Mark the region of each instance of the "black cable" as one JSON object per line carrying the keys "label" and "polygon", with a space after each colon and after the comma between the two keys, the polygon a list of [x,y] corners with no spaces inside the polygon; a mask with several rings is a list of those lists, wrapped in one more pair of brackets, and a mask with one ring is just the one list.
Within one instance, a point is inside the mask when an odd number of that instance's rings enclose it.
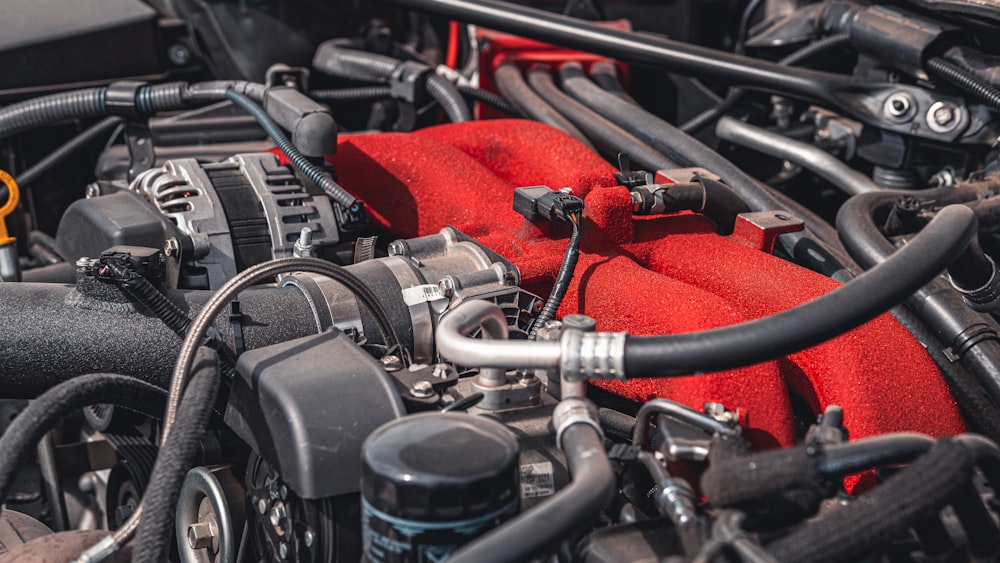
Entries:
{"label": "black cable", "polygon": [[464,411],[474,406],[483,400],[485,396],[482,392],[476,392],[457,400],[449,405],[440,410],[443,412]]}
{"label": "black cable", "polygon": [[260,106],[248,97],[230,88],[225,94],[226,98],[251,115],[265,131],[278,147],[289,159],[294,167],[323,190],[328,195],[346,209],[354,213],[360,213],[363,208],[362,202],[349,193],[333,179],[329,172],[315,165],[299,152],[283,133],[280,128]]}
{"label": "black cable", "polygon": [[854,442],[824,446],[815,458],[818,471],[825,476],[840,477],[886,465],[908,463],[928,451],[935,443],[934,439],[926,435],[913,433],[893,433],[868,438]]}
{"label": "black cable", "polygon": [[518,108],[523,115],[561,130],[596,152],[597,150],[586,136],[570,121],[557,111],[531,89],[525,81],[520,69],[516,66],[508,63],[500,66],[495,72],[495,78],[498,90]]}
{"label": "black cable", "polygon": [[[740,88],[732,88],[725,98],[716,105],[704,111],[678,127],[683,131],[689,133],[696,133],[719,118],[747,97],[748,91]],[[846,45],[850,42],[850,34],[845,32],[820,39],[794,52],[780,60],[778,64],[788,66],[792,66],[805,61],[820,53]]]}
{"label": "black cable", "polygon": [[314,90],[309,93],[309,96],[320,101],[364,101],[391,97],[391,88],[387,86],[362,86],[349,88]]}
{"label": "black cable", "polygon": [[465,96],[516,117],[522,115],[522,112],[512,105],[508,100],[501,96],[479,88],[463,85],[457,85],[458,91]]}
{"label": "black cable", "polygon": [[973,212],[964,206],[950,206],[945,208],[908,244],[879,265],[830,293],[781,313],[750,322],[702,332],[650,337],[627,337],[624,359],[626,377],[665,377],[717,371],[750,365],[787,355],[823,342],[871,319],[897,304],[938,275],[976,234],[976,220]]}
{"label": "black cable", "polygon": [[67,380],[42,393],[14,418],[0,438],[0,478],[0,505],[5,500],[14,484],[14,479],[22,465],[33,456],[38,442],[46,434],[62,419],[92,404],[107,403],[154,417],[162,415],[167,392],[161,388],[135,378],[121,375],[101,373],[85,375]]}
{"label": "black cable", "polygon": [[154,563],[169,560],[174,534],[174,518],[182,484],[187,473],[195,464],[201,451],[201,440],[210,417],[220,383],[218,358],[213,350],[203,347],[196,354],[193,372],[179,407],[177,424],[157,453],[156,461],[149,479],[149,483],[143,495],[144,510],[143,517],[138,527],[132,561]]}
{"label": "black cable", "polygon": [[[545,101],[585,133],[606,156],[615,157],[621,153],[627,153],[633,161],[649,171],[678,168],[678,164],[629,132],[601,116],[594,111],[562,92],[556,85],[547,67],[538,66],[528,71],[528,82],[535,93],[542,97]],[[626,105],[611,94],[607,95]]]}
{"label": "black cable", "polygon": [[535,340],[538,332],[547,322],[553,320],[567,291],[579,258],[579,249],[581,232],[579,224],[580,218],[579,214],[569,214],[569,220],[572,226],[572,233],[552,290],[542,310],[536,318],[532,325],[528,336],[528,340]]}
{"label": "black cable", "polygon": [[[78,134],[23,172],[17,178],[17,184],[22,187],[31,184],[75,152],[99,138],[103,137],[112,131],[122,123],[123,119],[119,117],[108,117]],[[0,195],[0,200],[5,196]]]}
{"label": "black cable", "polygon": [[930,57],[925,64],[928,71],[935,76],[942,78],[961,89],[976,99],[989,105],[996,109],[1000,110],[1000,90],[982,78],[954,63],[939,57]]}

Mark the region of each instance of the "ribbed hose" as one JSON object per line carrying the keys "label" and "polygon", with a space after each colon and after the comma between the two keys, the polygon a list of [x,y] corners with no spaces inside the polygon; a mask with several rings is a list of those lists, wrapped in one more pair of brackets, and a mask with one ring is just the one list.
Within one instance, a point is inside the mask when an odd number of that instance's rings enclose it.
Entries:
{"label": "ribbed hose", "polygon": [[163,389],[135,378],[116,374],[91,374],[70,379],[53,387],[37,397],[12,421],[0,438],[0,496],[0,504],[4,501],[14,485],[14,479],[22,465],[33,456],[38,442],[47,433],[62,419],[92,404],[107,403],[155,417],[162,416],[166,393]]}
{"label": "ribbed hose", "polygon": [[544,67],[535,67],[528,72],[528,82],[533,90],[549,104],[586,134],[606,156],[615,157],[621,153],[628,153],[633,162],[650,171],[679,168],[679,164],[625,129],[616,125],[564,93],[557,87],[548,69]]}
{"label": "ribbed hose", "polygon": [[260,106],[246,96],[234,90],[227,90],[225,96],[236,105],[254,117],[260,125],[283,153],[288,157],[294,167],[323,190],[328,195],[346,209],[357,214],[362,208],[362,203],[337,183],[327,171],[315,165],[299,152],[279,127]]}
{"label": "ribbed hose", "polygon": [[867,321],[896,305],[941,273],[977,232],[975,214],[966,207],[954,205],[945,208],[908,244],[879,265],[830,293],[778,314],[741,324],[707,331],[675,335],[628,338],[625,345],[625,370],[628,377],[667,377],[737,368],[784,356],[823,342]]}
{"label": "ribbed hose", "polygon": [[337,89],[314,90],[308,94],[312,98],[323,101],[364,101],[391,97],[391,89],[387,86],[363,86],[356,87]]}
{"label": "ribbed hose", "polygon": [[0,139],[6,138],[15,134],[38,127],[73,119],[93,117],[104,115],[105,109],[106,87],[98,87],[53,94],[24,101],[0,108]]}
{"label": "ribbed hose", "polygon": [[543,308],[532,325],[528,336],[529,340],[535,340],[538,332],[546,323],[554,319],[567,291],[579,258],[580,232],[579,217],[571,214],[570,219],[572,226],[572,234],[568,244],[552,290]]}
{"label": "ribbed hose", "polygon": [[143,498],[145,510],[137,531],[132,561],[140,563],[155,563],[169,560],[174,533],[174,517],[182,483],[187,473],[195,464],[201,449],[201,438],[210,419],[220,381],[217,357],[212,349],[201,347],[195,358],[194,371],[182,398],[178,412],[178,419],[175,429],[160,449]]}
{"label": "ribbed hose", "polygon": [[471,86],[461,85],[457,85],[458,91],[463,95],[474,100],[514,116],[520,116],[523,114],[505,98],[492,92]]}
{"label": "ribbed hose", "polygon": [[[700,130],[720,117],[745,98],[748,92],[739,88],[733,88],[722,101],[681,125],[680,129],[688,133],[694,133]],[[846,45],[850,42],[850,34],[845,32],[820,39],[790,54],[779,61],[781,65],[791,66],[807,60],[818,54],[828,50]]]}
{"label": "ribbed hose", "polygon": [[768,545],[767,549],[781,562],[818,562],[829,563],[860,560],[872,550],[887,544],[911,526],[934,517],[968,485],[974,466],[974,457],[970,449],[953,440],[945,438],[938,441],[931,450],[875,488],[852,503],[837,507],[824,516],[806,523],[788,535]]}
{"label": "ribbed hose", "polygon": [[151,312],[183,340],[191,324],[191,319],[164,295],[143,276],[117,263],[107,264],[114,274],[116,280],[123,291]]}
{"label": "ribbed hose", "polygon": [[427,77],[425,86],[429,95],[439,103],[451,122],[456,123],[471,121],[473,119],[471,111],[468,105],[455,85],[443,77],[437,74],[431,73]]}
{"label": "ribbed hose", "polygon": [[946,80],[980,101],[1000,110],[1000,90],[995,87],[985,80],[956,64],[939,57],[931,57],[926,61],[925,66],[930,73]]}
{"label": "ribbed hose", "polygon": [[561,130],[597,153],[597,150],[590,141],[578,128],[533,91],[525,81],[520,69],[512,64],[503,64],[495,72],[495,78],[498,90],[518,108],[523,115]]}

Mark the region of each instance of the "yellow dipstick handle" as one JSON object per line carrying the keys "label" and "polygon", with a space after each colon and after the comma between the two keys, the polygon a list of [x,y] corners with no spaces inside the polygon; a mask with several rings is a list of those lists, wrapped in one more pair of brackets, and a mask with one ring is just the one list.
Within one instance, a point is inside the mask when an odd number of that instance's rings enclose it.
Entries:
{"label": "yellow dipstick handle", "polygon": [[0,169],[0,180],[8,189],[8,197],[6,202],[0,209],[0,246],[6,245],[14,242],[15,238],[9,237],[6,224],[6,217],[13,213],[19,202],[19,189],[17,184],[13,177],[4,170]]}

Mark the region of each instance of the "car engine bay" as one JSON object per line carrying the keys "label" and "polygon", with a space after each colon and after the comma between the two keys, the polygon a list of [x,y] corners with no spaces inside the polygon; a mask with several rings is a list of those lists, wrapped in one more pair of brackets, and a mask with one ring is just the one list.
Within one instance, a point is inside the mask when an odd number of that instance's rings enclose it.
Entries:
{"label": "car engine bay", "polygon": [[1000,5],[973,0],[565,0],[286,0],[40,0],[0,5],[0,10],[0,277],[0,561],[254,562],[258,561],[473,562],[986,562],[1000,558]]}

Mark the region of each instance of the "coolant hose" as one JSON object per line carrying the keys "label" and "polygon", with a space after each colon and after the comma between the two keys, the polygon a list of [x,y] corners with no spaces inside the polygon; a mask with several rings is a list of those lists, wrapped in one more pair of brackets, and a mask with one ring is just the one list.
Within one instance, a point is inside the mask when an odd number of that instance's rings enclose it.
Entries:
{"label": "coolant hose", "polygon": [[[329,41],[318,47],[313,63],[315,67],[327,74],[361,80],[384,82],[389,81],[404,62],[387,56],[369,52],[346,49]],[[426,74],[424,87],[429,95],[440,104],[452,122],[464,122],[472,120],[471,110],[455,85],[443,77],[430,70]]]}
{"label": "coolant hose", "polygon": [[977,222],[973,212],[964,206],[950,206],[943,209],[912,241],[881,264],[830,293],[778,314],[741,324],[707,331],[686,334],[627,338],[624,349],[624,366],[627,377],[662,377],[725,370],[754,364],[787,355],[823,342],[871,319],[899,303],[939,274],[968,244],[977,233]]}
{"label": "coolant hose", "polygon": [[[613,157],[621,153],[627,153],[631,159],[645,169],[652,171],[677,168],[681,166],[636,136],[601,116],[597,113],[564,93],[557,87],[547,67],[538,66],[528,71],[528,82],[533,90],[537,94],[586,134],[603,153]],[[612,94],[607,95],[617,100]]]}
{"label": "coolant hose", "polygon": [[182,484],[187,473],[195,464],[201,449],[201,438],[210,418],[220,382],[218,358],[214,350],[203,346],[196,354],[192,374],[181,401],[175,426],[158,452],[148,485],[143,495],[143,516],[138,525],[132,561],[141,563],[167,561],[170,555],[172,542],[174,538],[174,518]]}
{"label": "coolant hose", "polygon": [[1,505],[14,486],[14,479],[24,463],[35,454],[37,443],[62,419],[92,404],[107,403],[154,417],[162,416],[166,395],[165,389],[135,378],[116,374],[99,373],[85,375],[67,380],[43,393],[34,400],[12,421],[0,438],[0,496]]}
{"label": "coolant hose", "polygon": [[945,438],[940,440],[925,454],[853,503],[838,507],[827,514],[804,524],[791,533],[767,545],[767,549],[781,562],[800,562],[821,559],[828,562],[860,560],[873,549],[886,545],[899,534],[911,526],[937,516],[938,512],[947,505],[968,485],[975,463],[975,457],[972,451],[957,440]]}
{"label": "coolant hose", "polygon": [[616,479],[603,445],[601,436],[594,426],[580,421],[569,425],[561,434],[561,445],[567,459],[572,481],[546,501],[522,513],[513,519],[464,546],[448,559],[449,563],[513,563],[548,557],[565,540],[584,530],[611,501],[616,491]]}
{"label": "coolant hose", "polygon": [[503,64],[495,72],[495,80],[499,91],[508,99],[523,113],[533,119],[561,130],[596,152],[597,150],[586,136],[570,121],[557,111],[531,89],[525,81],[520,69],[512,64]]}
{"label": "coolant hose", "polygon": [[831,154],[810,144],[795,140],[780,134],[724,115],[718,122],[715,131],[719,138],[798,165],[816,174],[841,190],[851,195],[881,190],[878,186],[867,176],[849,166]]}
{"label": "coolant hose", "polygon": [[[925,323],[936,332],[938,337],[977,379],[996,406],[1000,404],[1000,327],[991,317],[976,312],[967,307],[957,292],[946,281],[931,278],[929,283],[907,299],[906,304]],[[897,251],[892,243],[886,239],[875,223],[875,214],[880,210],[891,206],[902,196],[916,196],[929,201],[942,202],[969,199],[967,190],[943,188],[921,192],[883,191],[851,197],[838,212],[837,224],[846,248],[862,267],[870,268],[905,250],[909,244]],[[969,395],[975,402],[969,406],[976,410],[982,408],[973,391]],[[965,248],[955,250],[956,258]]]}

